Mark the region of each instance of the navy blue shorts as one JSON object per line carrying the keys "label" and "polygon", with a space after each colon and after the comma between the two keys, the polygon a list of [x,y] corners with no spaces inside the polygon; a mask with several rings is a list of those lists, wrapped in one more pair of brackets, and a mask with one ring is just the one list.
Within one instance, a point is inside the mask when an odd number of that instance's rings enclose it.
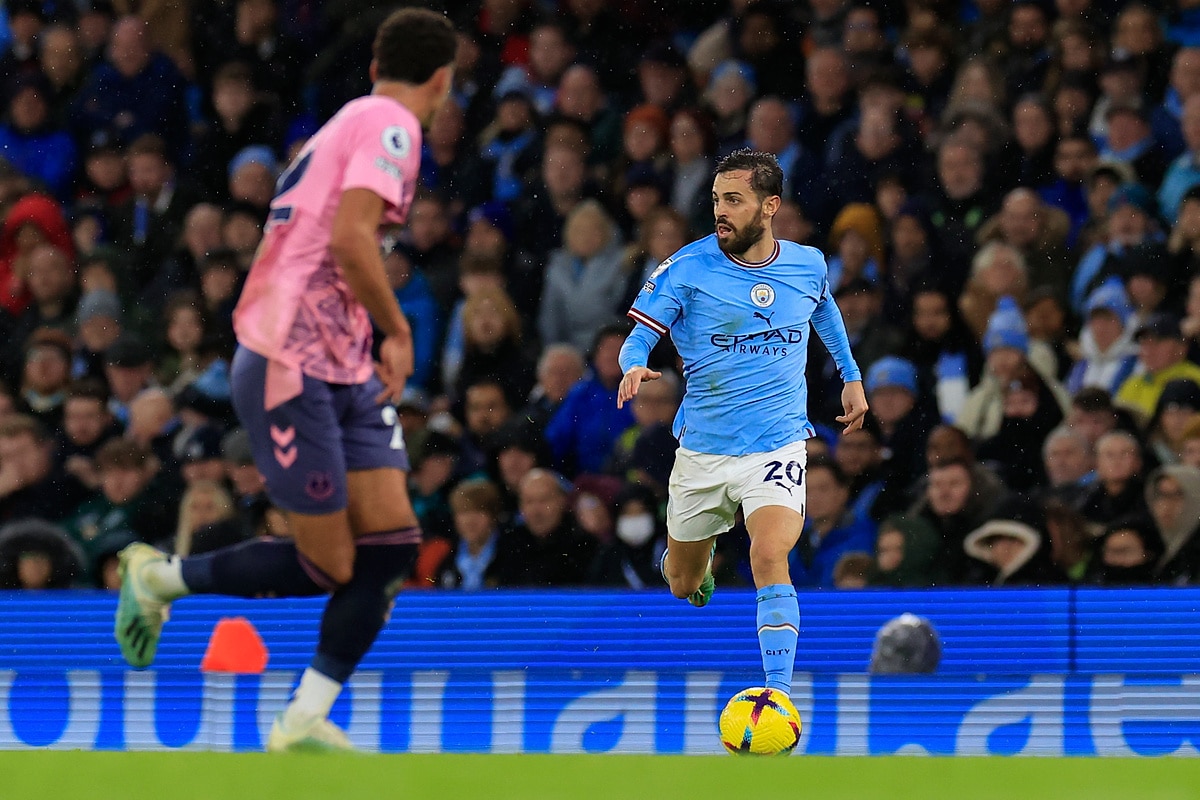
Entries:
{"label": "navy blue shorts", "polygon": [[375,402],[385,387],[375,374],[364,384],[347,385],[328,383],[304,374],[301,393],[267,412],[265,402],[268,359],[243,347],[238,348],[230,368],[234,408],[249,437],[255,465],[264,476],[270,500],[286,511],[315,515],[332,513],[348,507],[346,473],[350,471],[392,467],[407,471],[410,465],[396,411],[392,404]]}

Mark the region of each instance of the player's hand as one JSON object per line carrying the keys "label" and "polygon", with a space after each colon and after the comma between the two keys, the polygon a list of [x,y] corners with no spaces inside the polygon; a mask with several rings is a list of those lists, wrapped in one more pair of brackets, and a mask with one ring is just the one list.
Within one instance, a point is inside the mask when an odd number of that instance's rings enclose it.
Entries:
{"label": "player's hand", "polygon": [[618,391],[617,404],[618,409],[622,408],[626,402],[631,401],[633,397],[637,395],[640,384],[645,380],[654,380],[660,378],[662,373],[650,369],[646,367],[633,367],[625,373],[620,383]]}
{"label": "player's hand", "polygon": [[378,404],[388,400],[397,404],[402,396],[407,378],[412,374],[414,357],[411,339],[388,336],[381,343],[379,355],[380,359],[376,366],[379,377],[386,389],[375,399]]}
{"label": "player's hand", "polygon": [[866,400],[862,382],[858,380],[846,383],[842,393],[843,415],[836,417],[837,421],[845,425],[842,435],[862,428],[863,419],[869,407]]}

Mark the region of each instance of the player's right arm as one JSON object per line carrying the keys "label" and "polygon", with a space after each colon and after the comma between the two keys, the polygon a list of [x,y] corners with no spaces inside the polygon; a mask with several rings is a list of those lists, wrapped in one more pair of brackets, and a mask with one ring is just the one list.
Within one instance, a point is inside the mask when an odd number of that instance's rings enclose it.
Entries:
{"label": "player's right arm", "polygon": [[642,288],[627,315],[637,323],[622,347],[619,358],[624,375],[618,388],[617,405],[620,409],[637,394],[642,381],[659,379],[662,373],[649,369],[646,365],[651,351],[660,338],[668,332],[671,326],[680,315],[682,307],[671,273],[668,269],[678,254],[663,262]]}
{"label": "player's right arm", "polygon": [[388,281],[378,243],[377,231],[385,209],[385,200],[373,191],[363,188],[349,188],[342,192],[333,223],[330,242],[331,252],[342,270],[348,285],[386,336],[380,347],[380,377],[386,388],[385,395],[398,402],[403,390],[405,381],[412,372],[413,359],[411,331]]}

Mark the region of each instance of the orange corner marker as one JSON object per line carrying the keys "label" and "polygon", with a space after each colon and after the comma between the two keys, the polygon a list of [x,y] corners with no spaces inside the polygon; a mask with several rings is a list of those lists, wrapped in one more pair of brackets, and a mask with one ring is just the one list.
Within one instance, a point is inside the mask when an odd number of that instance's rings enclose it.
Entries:
{"label": "orange corner marker", "polygon": [[244,617],[221,618],[215,627],[200,665],[201,672],[221,672],[241,674],[262,674],[268,662],[269,654],[259,633],[250,621]]}

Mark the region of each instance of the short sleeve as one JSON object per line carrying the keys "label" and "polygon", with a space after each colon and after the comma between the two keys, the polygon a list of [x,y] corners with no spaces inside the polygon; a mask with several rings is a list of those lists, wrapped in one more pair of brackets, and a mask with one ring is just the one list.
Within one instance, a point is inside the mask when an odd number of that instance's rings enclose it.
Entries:
{"label": "short sleeve", "polygon": [[668,259],[653,272],[637,296],[627,315],[634,321],[645,325],[664,337],[681,314],[682,305],[671,270],[672,259]]}
{"label": "short sleeve", "polygon": [[350,134],[354,141],[345,169],[341,190],[365,188],[380,196],[392,206],[401,206],[407,183],[415,183],[417,177],[413,165],[420,161],[412,155],[420,150],[420,132],[402,124],[396,124],[395,117],[390,115],[367,114]]}

